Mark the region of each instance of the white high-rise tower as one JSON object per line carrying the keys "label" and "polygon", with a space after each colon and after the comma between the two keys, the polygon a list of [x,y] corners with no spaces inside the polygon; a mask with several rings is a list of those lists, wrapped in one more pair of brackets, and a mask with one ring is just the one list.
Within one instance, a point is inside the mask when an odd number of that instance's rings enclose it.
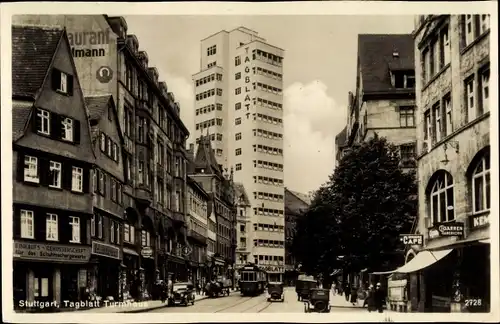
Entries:
{"label": "white high-rise tower", "polygon": [[284,273],[284,250],[285,246],[284,223],[283,101],[283,50],[268,43],[255,32],[244,27],[239,27],[229,32],[221,31],[201,41],[200,71],[193,76],[195,88],[195,137],[209,134],[219,163],[229,169],[234,166],[234,180],[243,184],[251,202],[250,219],[250,228],[237,228],[238,231],[244,230],[244,235],[239,235],[238,250],[248,249],[244,260],[262,265],[270,273]]}

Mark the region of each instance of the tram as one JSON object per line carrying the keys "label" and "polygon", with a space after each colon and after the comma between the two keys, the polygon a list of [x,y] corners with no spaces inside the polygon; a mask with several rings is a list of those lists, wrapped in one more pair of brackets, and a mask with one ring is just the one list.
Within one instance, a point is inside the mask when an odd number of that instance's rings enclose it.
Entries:
{"label": "tram", "polygon": [[262,294],[265,290],[267,283],[267,273],[254,264],[248,264],[242,268],[240,272],[240,282],[239,282],[241,294],[244,296],[254,296]]}

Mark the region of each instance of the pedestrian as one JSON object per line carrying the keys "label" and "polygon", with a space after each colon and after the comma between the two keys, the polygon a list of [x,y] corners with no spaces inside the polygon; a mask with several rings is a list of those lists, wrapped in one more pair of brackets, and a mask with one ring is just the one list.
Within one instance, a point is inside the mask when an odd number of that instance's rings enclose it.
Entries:
{"label": "pedestrian", "polygon": [[336,288],[336,283],[334,280],[332,283],[332,293],[335,297],[336,293],[336,292],[337,286]]}
{"label": "pedestrian", "polygon": [[356,286],[352,286],[350,296],[350,302],[351,302],[353,306],[355,306],[357,302],[357,290]]}
{"label": "pedestrian", "polygon": [[375,304],[374,291],[374,287],[371,283],[367,292],[367,296],[364,302],[363,308],[366,305],[368,307],[368,311],[371,312],[375,310],[376,309]]}
{"label": "pedestrian", "polygon": [[348,297],[350,297],[351,289],[350,284],[347,282],[346,282],[343,288],[343,289],[345,296],[346,301],[349,302],[350,298]]}
{"label": "pedestrian", "polygon": [[382,289],[380,282],[376,284],[376,288],[373,295],[374,297],[374,304],[375,308],[379,313],[383,313],[383,306],[385,302],[385,295]]}

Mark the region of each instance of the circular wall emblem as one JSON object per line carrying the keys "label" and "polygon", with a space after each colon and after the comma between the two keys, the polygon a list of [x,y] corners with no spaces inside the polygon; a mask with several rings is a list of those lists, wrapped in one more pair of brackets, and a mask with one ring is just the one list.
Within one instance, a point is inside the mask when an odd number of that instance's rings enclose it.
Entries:
{"label": "circular wall emblem", "polygon": [[107,66],[101,66],[96,72],[96,77],[99,82],[104,83],[108,83],[113,77],[113,72],[111,68]]}

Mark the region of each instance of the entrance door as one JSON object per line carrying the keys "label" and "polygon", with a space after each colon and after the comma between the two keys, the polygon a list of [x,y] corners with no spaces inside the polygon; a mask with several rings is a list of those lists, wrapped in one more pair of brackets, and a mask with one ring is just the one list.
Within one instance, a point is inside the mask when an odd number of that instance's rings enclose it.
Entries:
{"label": "entrance door", "polygon": [[53,297],[53,291],[52,287],[53,279],[52,281],[53,273],[46,270],[38,269],[34,271],[34,281],[33,283],[34,299],[41,302],[48,302],[52,301]]}

